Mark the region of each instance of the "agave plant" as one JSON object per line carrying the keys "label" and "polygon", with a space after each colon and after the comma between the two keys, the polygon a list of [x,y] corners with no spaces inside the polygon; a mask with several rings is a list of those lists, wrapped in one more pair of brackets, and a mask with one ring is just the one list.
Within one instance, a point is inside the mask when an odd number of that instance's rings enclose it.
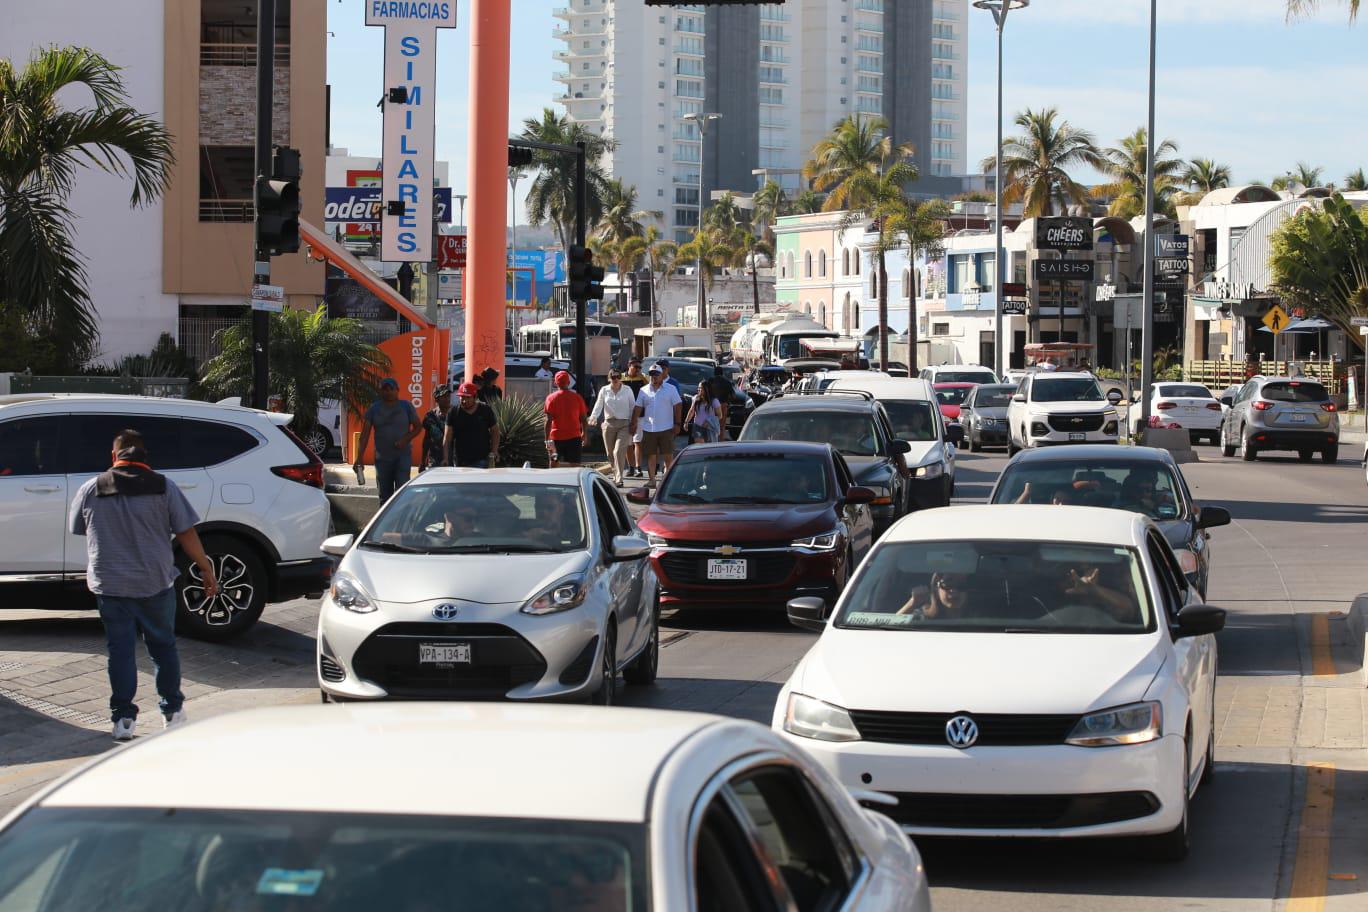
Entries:
{"label": "agave plant", "polygon": [[495,416],[499,433],[498,463],[502,466],[521,466],[528,463],[537,468],[549,468],[549,458],[544,441],[544,404],[538,400],[518,395],[510,395],[493,402],[491,406]]}

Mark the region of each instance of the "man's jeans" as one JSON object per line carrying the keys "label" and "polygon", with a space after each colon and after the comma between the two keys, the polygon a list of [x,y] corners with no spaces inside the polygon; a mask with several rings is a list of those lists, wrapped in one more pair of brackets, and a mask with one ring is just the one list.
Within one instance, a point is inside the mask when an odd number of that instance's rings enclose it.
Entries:
{"label": "man's jeans", "polygon": [[185,698],[180,688],[181,676],[174,630],[176,595],[174,586],[145,599],[97,595],[98,608],[106,633],[108,649],[108,671],[112,693],[110,701],[112,721],[137,718],[138,708],[133,702],[137,686],[136,642],[140,633],[154,664],[161,712],[168,716],[182,709]]}
{"label": "man's jeans", "polygon": [[374,462],[379,501],[382,505],[388,501],[398,487],[406,483],[410,479],[411,463],[411,454],[405,451],[402,455],[390,458],[376,458]]}

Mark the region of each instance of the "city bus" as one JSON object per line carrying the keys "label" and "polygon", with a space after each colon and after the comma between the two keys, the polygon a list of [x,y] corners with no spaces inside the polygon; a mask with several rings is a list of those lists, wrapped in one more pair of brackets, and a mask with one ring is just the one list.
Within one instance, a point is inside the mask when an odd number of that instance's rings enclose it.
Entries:
{"label": "city bus", "polygon": [[[566,318],[552,318],[536,324],[521,327],[517,330],[519,351],[527,353],[545,352],[554,358],[571,360],[576,329],[575,320]],[[610,340],[611,357],[614,364],[618,364],[622,345],[620,326],[593,321],[586,321],[586,334],[591,337],[598,336],[607,336]]]}

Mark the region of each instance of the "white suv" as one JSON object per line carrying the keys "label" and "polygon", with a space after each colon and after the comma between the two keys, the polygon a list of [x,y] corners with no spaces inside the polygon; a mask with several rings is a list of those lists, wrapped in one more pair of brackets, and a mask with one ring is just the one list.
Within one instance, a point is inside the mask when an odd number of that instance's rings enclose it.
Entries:
{"label": "white suv", "polygon": [[997,384],[999,379],[992,369],[980,365],[964,364],[947,364],[926,367],[921,370],[919,377],[932,385],[939,383],[962,382],[985,384]]}
{"label": "white suv", "polygon": [[285,427],[290,415],[185,400],[103,395],[36,394],[0,396],[0,518],[9,534],[0,537],[0,606],[14,608],[72,608],[71,600],[44,598],[40,591],[53,589],[84,592],[87,561],[86,540],[67,531],[68,508],[79,486],[109,467],[111,444],[118,431],[129,427],[143,434],[152,466],[179,486],[202,519],[197,529],[215,567],[222,592],[207,603],[193,593],[199,572],[178,552],[178,628],[203,639],[222,640],[244,631],[258,620],[266,603],[324,591],[331,571],[331,560],[319,552],[331,524],[321,460]]}
{"label": "white suv", "polygon": [[1121,418],[1114,407],[1121,401],[1121,393],[1113,390],[1104,395],[1095,377],[1089,373],[1037,372],[1024,377],[1007,410],[1009,453],[1044,445],[1078,443],[1117,443]]}

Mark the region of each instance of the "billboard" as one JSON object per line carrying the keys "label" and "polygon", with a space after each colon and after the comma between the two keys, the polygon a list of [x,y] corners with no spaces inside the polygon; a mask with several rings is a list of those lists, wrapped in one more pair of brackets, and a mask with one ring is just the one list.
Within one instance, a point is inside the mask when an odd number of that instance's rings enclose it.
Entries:
{"label": "billboard", "polygon": [[[382,191],[378,185],[343,187],[330,187],[325,190],[324,222],[329,223],[347,223],[347,236],[349,240],[364,240],[371,233],[379,233],[381,224]],[[433,217],[436,222],[448,224],[452,221],[452,190],[448,187],[433,188]]]}
{"label": "billboard", "polygon": [[1086,217],[1061,216],[1059,217],[1041,217],[1036,220],[1036,249],[1061,251],[1076,250],[1093,250],[1093,221]]}

